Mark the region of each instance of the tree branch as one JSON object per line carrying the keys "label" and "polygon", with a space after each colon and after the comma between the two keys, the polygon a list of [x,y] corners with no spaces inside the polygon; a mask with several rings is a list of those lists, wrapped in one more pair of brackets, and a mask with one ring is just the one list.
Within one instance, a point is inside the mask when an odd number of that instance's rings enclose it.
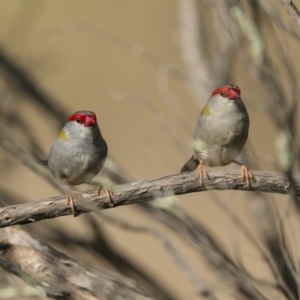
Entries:
{"label": "tree branch", "polygon": [[[225,171],[209,171],[210,180],[204,179],[205,188],[200,187],[196,172],[171,175],[153,180],[137,182],[120,185],[112,187],[112,201],[111,205],[107,205],[107,194],[103,192],[98,196],[95,189],[82,192],[83,201],[76,202],[77,215],[99,209],[103,209],[137,203],[141,203],[146,201],[178,195],[209,190],[242,190],[247,191],[246,185],[241,178],[240,172],[236,170],[229,170]],[[60,196],[29,203],[5,207],[0,209],[0,227],[5,227],[20,224],[32,223],[38,221],[72,214],[70,207],[66,202],[66,198]],[[251,191],[267,192],[281,194],[288,194],[290,184],[287,178],[281,174],[269,172],[252,171],[255,178],[255,182],[252,181]],[[297,195],[300,196],[300,183],[295,181],[295,187]]]}
{"label": "tree branch", "polygon": [[31,97],[27,98],[32,101],[36,105],[42,108],[50,113],[57,118],[60,122],[61,127],[64,123],[68,116],[60,101],[55,100],[54,98],[49,96],[37,83],[33,78],[31,74],[24,68],[23,68],[11,58],[5,50],[2,44],[0,44],[0,69],[5,71],[4,75],[9,81],[12,86],[12,90],[19,89]]}
{"label": "tree branch", "polygon": [[46,243],[41,243],[32,237],[28,233],[21,229],[17,228],[6,228],[0,231],[0,266],[9,272],[14,274],[21,278],[30,285],[36,288],[44,295],[52,299],[86,300],[107,299],[115,299],[154,300],[138,287],[134,281],[130,279],[105,270],[94,269],[74,260],[50,247]]}
{"label": "tree branch", "polygon": [[175,260],[192,283],[193,283],[197,290],[199,295],[200,295],[205,299],[215,300],[216,299],[213,293],[209,288],[203,279],[199,277],[192,267],[189,262],[185,257],[168,237],[159,230],[153,227],[136,225],[125,221],[119,218],[120,217],[116,218],[110,215],[106,214],[101,214],[101,218],[118,227],[124,230],[128,230],[134,232],[144,233],[149,234],[155,237],[165,248]]}
{"label": "tree branch", "polygon": [[297,7],[293,2],[292,0],[279,0],[282,5],[290,16],[293,21],[297,26],[299,29],[300,27],[300,13]]}

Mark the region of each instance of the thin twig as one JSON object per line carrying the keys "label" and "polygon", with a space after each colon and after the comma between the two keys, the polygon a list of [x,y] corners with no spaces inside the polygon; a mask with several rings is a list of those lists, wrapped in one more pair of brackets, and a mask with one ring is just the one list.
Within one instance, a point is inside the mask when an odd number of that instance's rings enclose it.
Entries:
{"label": "thin twig", "polygon": [[215,299],[212,291],[208,287],[204,280],[200,278],[195,272],[190,264],[186,259],[180,252],[169,238],[164,234],[153,227],[137,225],[132,224],[120,219],[107,214],[101,214],[101,218],[102,218],[115,226],[117,226],[123,230],[129,230],[135,232],[148,233],[154,236],[157,240],[161,242],[162,244],[173,257],[196,287],[199,294],[203,296],[203,298],[210,299]]}
{"label": "thin twig", "polygon": [[273,20],[276,25],[298,41],[300,40],[300,32],[294,29],[293,25],[283,20],[278,11],[275,11],[274,5],[270,5],[271,2],[261,1],[256,2],[259,6],[263,14],[269,19]]}
{"label": "thin twig", "polygon": [[[169,73],[176,78],[187,82],[193,81],[199,84],[200,78],[192,75],[182,70],[178,67],[166,60],[155,55],[146,49],[138,45],[126,40],[119,36],[111,32],[105,28],[101,26],[92,24],[84,21],[75,21],[73,22],[65,23],[59,26],[50,28],[47,30],[45,30],[41,33],[46,37],[65,34],[72,32],[81,31],[89,32],[97,35],[112,42],[120,47],[125,49],[134,55],[135,55],[156,66],[165,65],[169,65]],[[202,82],[205,87],[206,82]]]}
{"label": "thin twig", "polygon": [[278,210],[274,202],[273,201],[271,202],[274,213],[274,215],[276,219],[276,224],[278,235],[279,243],[279,247],[286,266],[288,269],[294,280],[297,284],[297,289],[298,295],[300,295],[299,290],[300,286],[299,284],[300,280],[299,275],[297,272],[296,267],[290,256],[290,253],[288,252],[286,240],[284,230],[284,224],[282,219],[279,214]]}
{"label": "thin twig", "polygon": [[298,27],[300,30],[300,13],[297,7],[293,2],[292,0],[279,0],[282,5],[290,16],[293,21]]}
{"label": "thin twig", "polygon": [[11,90],[20,90],[26,94],[30,95],[30,100],[36,105],[42,108],[53,115],[63,124],[67,118],[66,111],[60,102],[49,96],[37,83],[30,73],[28,72],[18,64],[8,55],[0,43],[0,68],[5,71],[5,79],[12,85]]}
{"label": "thin twig", "polygon": [[109,96],[116,101],[121,101],[130,103],[134,103],[142,105],[144,105],[148,108],[151,113],[160,124],[167,134],[167,135],[184,157],[186,156],[186,149],[176,133],[169,124],[169,123],[164,115],[152,102],[146,95],[130,96],[125,95],[122,93],[118,91],[111,90],[109,93]]}

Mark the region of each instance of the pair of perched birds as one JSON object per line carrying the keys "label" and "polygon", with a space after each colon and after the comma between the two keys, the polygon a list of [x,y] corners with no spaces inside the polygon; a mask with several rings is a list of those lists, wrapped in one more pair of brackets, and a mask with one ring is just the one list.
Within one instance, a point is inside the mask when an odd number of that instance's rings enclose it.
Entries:
{"label": "pair of perched birds", "polygon": [[[192,171],[197,168],[201,187],[203,184],[203,177],[209,177],[204,168],[204,166],[214,167],[227,165],[233,162],[241,166],[242,175],[249,190],[250,187],[250,179],[254,177],[245,165],[235,160],[243,148],[248,136],[249,124],[249,117],[245,106],[241,98],[241,92],[239,87],[234,85],[229,84],[216,89],[208,100],[198,119],[194,135],[194,154],[186,163],[181,170],[181,172]],[[78,111],[72,115],[53,143],[46,159],[42,162],[47,165],[55,178],[60,180],[70,185],[78,185],[84,183],[91,183],[93,179],[101,169],[107,156],[107,145],[99,129],[95,113],[88,111]],[[72,199],[68,195],[68,200],[74,213],[74,204]]]}

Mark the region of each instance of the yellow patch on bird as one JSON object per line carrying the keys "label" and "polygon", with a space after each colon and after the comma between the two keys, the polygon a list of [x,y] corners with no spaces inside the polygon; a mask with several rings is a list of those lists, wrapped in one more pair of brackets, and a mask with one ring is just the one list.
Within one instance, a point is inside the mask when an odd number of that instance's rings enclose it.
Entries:
{"label": "yellow patch on bird", "polygon": [[59,138],[63,140],[66,140],[67,138],[66,132],[63,130],[61,130],[58,135],[58,139]]}
{"label": "yellow patch on bird", "polygon": [[203,109],[201,113],[201,114],[206,115],[210,115],[210,110],[207,104]]}
{"label": "yellow patch on bird", "polygon": [[198,152],[202,152],[207,150],[208,149],[208,145],[202,140],[200,139],[196,139],[194,142],[194,149]]}

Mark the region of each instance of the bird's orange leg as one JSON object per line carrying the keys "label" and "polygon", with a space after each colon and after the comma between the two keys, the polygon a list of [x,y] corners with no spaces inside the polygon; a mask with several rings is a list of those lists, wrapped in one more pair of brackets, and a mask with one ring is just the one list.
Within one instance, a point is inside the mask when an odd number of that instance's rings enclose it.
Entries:
{"label": "bird's orange leg", "polygon": [[200,160],[200,162],[197,168],[198,175],[199,179],[200,187],[203,187],[203,179],[204,175],[207,179],[211,179],[210,178],[208,174],[205,170],[203,166],[203,160]]}
{"label": "bird's orange leg", "polygon": [[235,160],[232,162],[238,164],[241,168],[242,178],[246,183],[247,189],[249,189],[250,191],[251,186],[250,179],[252,179],[255,183],[255,179],[253,175],[249,169],[248,169],[246,165]]}
{"label": "bird's orange leg", "polygon": [[75,208],[74,201],[72,197],[68,194],[67,197],[67,205],[70,205],[72,212],[73,215],[75,215],[75,211],[76,213]]}
{"label": "bird's orange leg", "polygon": [[[74,217],[79,215],[77,213],[76,211],[76,208],[73,197],[68,194],[67,195],[67,204],[70,205],[72,212],[72,213]],[[83,198],[81,193],[77,191],[73,191],[73,193],[77,194],[79,198],[83,199],[81,198]]]}
{"label": "bird's orange leg", "polygon": [[[112,191],[107,188],[104,188],[105,192],[106,192],[107,198],[106,202],[109,207],[113,207],[113,203],[111,195],[112,195]],[[102,189],[102,187],[99,187],[97,193],[98,197],[99,196]]]}

